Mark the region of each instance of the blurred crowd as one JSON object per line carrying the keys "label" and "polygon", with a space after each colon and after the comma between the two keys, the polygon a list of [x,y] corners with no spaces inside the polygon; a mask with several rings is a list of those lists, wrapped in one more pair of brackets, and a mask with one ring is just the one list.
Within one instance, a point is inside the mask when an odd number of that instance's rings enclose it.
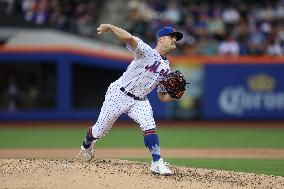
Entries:
{"label": "blurred crowd", "polygon": [[284,55],[284,1],[277,0],[265,1],[234,1],[238,3],[224,3],[209,1],[206,3],[183,0],[171,0],[167,1],[161,0],[134,0],[128,2],[129,17],[130,19],[128,23],[130,31],[150,42],[154,40],[153,36],[159,27],[163,25],[170,25],[175,26],[177,30],[182,30],[186,37],[181,41],[182,47],[179,53],[184,54],[211,55],[221,54],[240,55]]}
{"label": "blurred crowd", "polygon": [[99,15],[97,11],[99,10],[101,4],[101,0],[2,0],[2,5],[5,9],[6,14],[14,15],[18,15],[24,18],[27,22],[31,22],[40,25],[47,26],[58,29],[90,37],[94,36],[97,24],[97,20]]}
{"label": "blurred crowd", "polygon": [[[255,0],[247,1],[243,0],[213,1],[173,0],[129,0],[125,7],[126,11],[122,13],[127,18],[124,23],[120,23],[121,26],[153,46],[155,45],[155,33],[161,26],[168,25],[174,26],[177,30],[181,30],[185,35],[184,39],[180,42],[180,46],[177,52],[178,54],[211,55],[223,54],[230,55],[284,55],[284,0]],[[37,24],[45,24],[49,26],[89,37],[93,37],[96,32],[97,22],[100,15],[100,8],[102,1],[96,0],[19,0],[4,0],[11,3],[6,12],[21,12],[26,21],[33,22]]]}

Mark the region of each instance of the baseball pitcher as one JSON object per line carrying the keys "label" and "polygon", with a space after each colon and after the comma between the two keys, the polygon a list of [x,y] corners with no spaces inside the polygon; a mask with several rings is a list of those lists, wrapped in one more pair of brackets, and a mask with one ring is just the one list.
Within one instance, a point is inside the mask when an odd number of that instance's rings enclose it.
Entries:
{"label": "baseball pitcher", "polygon": [[129,50],[133,53],[135,57],[127,69],[119,79],[110,84],[106,93],[104,102],[99,115],[97,122],[89,129],[81,147],[81,151],[78,155],[82,154],[83,158],[88,161],[94,157],[94,146],[97,140],[103,137],[111,128],[114,123],[121,114],[125,113],[136,122],[140,125],[144,135],[144,140],[145,146],[149,149],[152,156],[151,172],[163,175],[171,175],[173,173],[161,157],[160,150],[159,141],[157,133],[155,121],[153,115],[152,108],[148,100],[146,95],[157,87],[158,98],[164,102],[169,102],[178,99],[184,94],[184,89],[185,81],[183,76],[179,71],[171,73],[168,59],[166,57],[170,51],[176,49],[176,41],[183,39],[183,34],[170,27],[162,27],[157,33],[157,41],[156,48],[152,48],[137,37],[133,36],[128,32],[120,28],[110,24],[101,24],[97,29],[98,35],[108,32],[112,32],[116,37],[124,42]]}

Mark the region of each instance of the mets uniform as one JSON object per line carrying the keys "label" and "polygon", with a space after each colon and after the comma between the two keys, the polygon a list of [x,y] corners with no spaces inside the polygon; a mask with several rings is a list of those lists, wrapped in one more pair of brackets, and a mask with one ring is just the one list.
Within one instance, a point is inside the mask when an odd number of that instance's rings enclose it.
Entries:
{"label": "mets uniform", "polygon": [[[85,160],[87,161],[91,160],[94,156],[95,151],[94,147],[97,140],[106,134],[121,114],[125,113],[131,118],[139,124],[143,132],[144,142],[145,146],[149,149],[153,159],[151,164],[150,171],[156,173],[163,175],[170,175],[174,173],[167,167],[167,163],[163,161],[160,152],[159,139],[156,130],[155,119],[154,121],[152,108],[146,96],[149,93],[156,87],[158,92],[166,92],[164,93],[159,93],[159,99],[165,102],[172,101],[172,98],[160,98],[163,97],[167,97],[166,91],[162,83],[169,73],[170,75],[170,69],[168,60],[159,53],[166,54],[168,51],[176,48],[175,42],[181,40],[184,35],[180,32],[176,32],[175,29],[169,26],[161,28],[157,33],[157,47],[153,49],[138,38],[134,38],[130,33],[118,27],[108,24],[101,24],[97,29],[99,35],[106,32],[112,32],[120,39],[127,44],[127,48],[133,53],[135,57],[121,77],[110,85],[105,96],[105,100],[101,109],[101,112],[95,125],[90,127],[83,141],[80,152],[77,157],[82,153]],[[135,47],[135,49],[131,49],[131,47]]]}
{"label": "mets uniform", "polygon": [[166,92],[161,82],[166,75],[170,72],[169,62],[166,58],[161,56],[157,51],[142,41],[141,39],[137,38],[138,44],[136,49],[131,49],[128,45],[127,48],[134,53],[135,57],[121,77],[110,85],[105,96],[105,100],[101,109],[100,114],[96,123],[92,128],[92,134],[94,138],[100,138],[106,134],[121,114],[125,113],[136,122],[138,123],[143,131],[156,128],[153,116],[152,108],[146,95],[152,91],[156,86],[158,92]]}

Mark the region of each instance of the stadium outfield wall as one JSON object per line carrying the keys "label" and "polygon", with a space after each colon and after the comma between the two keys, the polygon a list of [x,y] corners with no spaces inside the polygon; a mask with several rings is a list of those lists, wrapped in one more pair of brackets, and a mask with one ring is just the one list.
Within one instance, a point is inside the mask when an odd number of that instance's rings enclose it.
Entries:
{"label": "stadium outfield wall", "polygon": [[[127,67],[132,57],[127,54],[112,53],[84,48],[66,46],[46,47],[25,46],[21,47],[0,47],[0,75],[2,82],[0,88],[0,120],[83,120],[96,119],[104,98],[104,94],[108,85],[120,76]],[[219,57],[177,56],[170,58],[174,69],[180,69],[190,83],[183,98],[179,101],[168,103],[159,103],[154,90],[149,96],[155,117],[163,120],[174,119],[178,120],[201,119],[215,119],[222,120],[227,119],[280,120],[284,120],[284,57]],[[8,102],[14,97],[8,90],[11,74],[19,84],[18,88],[22,95],[20,104],[12,109]],[[127,119],[124,115],[121,119]]]}

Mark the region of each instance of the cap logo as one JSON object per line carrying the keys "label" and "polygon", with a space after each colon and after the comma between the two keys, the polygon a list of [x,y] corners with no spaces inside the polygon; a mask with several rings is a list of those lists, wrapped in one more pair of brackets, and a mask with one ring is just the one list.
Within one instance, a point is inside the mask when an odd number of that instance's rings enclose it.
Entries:
{"label": "cap logo", "polygon": [[173,28],[173,31],[176,32],[175,28]]}

